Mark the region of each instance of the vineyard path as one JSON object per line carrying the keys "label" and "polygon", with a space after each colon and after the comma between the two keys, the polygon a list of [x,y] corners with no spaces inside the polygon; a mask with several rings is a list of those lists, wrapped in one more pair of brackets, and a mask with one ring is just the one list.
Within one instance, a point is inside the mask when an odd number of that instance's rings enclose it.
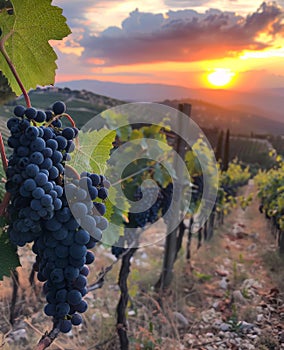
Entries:
{"label": "vineyard path", "polygon": [[[203,310],[197,307],[190,308],[196,318],[188,337],[189,348],[212,349],[241,349],[284,349],[284,325],[283,321],[284,311],[283,297],[284,289],[284,272],[280,271],[281,267],[277,258],[277,247],[275,239],[271,233],[270,226],[264,215],[259,212],[259,201],[255,184],[251,179],[249,184],[241,189],[241,195],[247,196],[252,193],[254,201],[244,210],[238,206],[226,217],[224,225],[218,227],[215,236],[212,241],[204,244],[199,251],[194,254],[192,264],[193,271],[197,272],[200,277],[212,276],[209,281],[203,281],[202,290],[206,297],[202,299]],[[233,331],[227,331],[232,324]],[[244,327],[244,332],[240,331],[240,327]]]}

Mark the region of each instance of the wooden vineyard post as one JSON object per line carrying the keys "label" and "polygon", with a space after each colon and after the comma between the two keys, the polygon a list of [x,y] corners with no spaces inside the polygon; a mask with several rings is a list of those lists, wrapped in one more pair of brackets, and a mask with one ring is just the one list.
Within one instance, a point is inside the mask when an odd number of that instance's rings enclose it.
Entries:
{"label": "wooden vineyard post", "polygon": [[218,140],[216,150],[216,159],[218,163],[219,161],[222,165],[223,157],[222,158],[223,144],[224,134],[223,130],[219,133]]}
{"label": "wooden vineyard post", "polygon": [[224,150],[223,165],[222,170],[227,172],[229,164],[230,150],[230,130],[228,129],[226,133],[225,144]]}
{"label": "wooden vineyard post", "polygon": [[282,255],[284,255],[284,231],[282,230],[280,230],[278,234],[278,238],[279,252]]}
{"label": "wooden vineyard post", "polygon": [[[164,257],[162,269],[159,279],[155,286],[156,291],[160,291],[165,290],[170,284],[172,280],[173,276],[173,269],[177,254],[177,250],[179,226],[181,202],[181,195],[178,196],[178,198],[173,198],[172,209],[173,213],[172,218],[176,221],[174,227],[176,227],[173,231],[168,233],[166,238],[165,247]],[[183,169],[178,166],[178,155],[184,162],[186,150],[186,142],[178,135],[176,135],[175,149],[176,153],[174,161],[174,166],[178,180],[178,191],[182,191],[184,179]],[[190,119],[191,113],[191,104],[179,104],[179,111],[185,113]],[[179,134],[182,134],[181,130],[185,130],[187,126],[183,118],[178,118],[177,122]]]}

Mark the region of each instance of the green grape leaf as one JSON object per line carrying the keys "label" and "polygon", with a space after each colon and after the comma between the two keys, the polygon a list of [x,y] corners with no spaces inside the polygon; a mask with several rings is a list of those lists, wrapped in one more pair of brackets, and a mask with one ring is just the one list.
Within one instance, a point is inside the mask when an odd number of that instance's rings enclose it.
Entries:
{"label": "green grape leaf", "polygon": [[116,133],[115,131],[111,131],[107,129],[100,129],[99,131],[95,130],[90,132],[80,132],[78,139],[78,144],[75,150],[71,155],[71,160],[67,163],[80,173],[83,171],[87,171],[96,173],[101,174],[105,174],[107,167],[107,162],[110,157],[110,153],[113,148],[113,142],[115,141]]}
{"label": "green grape leaf", "polygon": [[16,267],[21,266],[20,263],[15,246],[12,245],[9,240],[8,234],[7,232],[3,230],[4,222],[2,218],[0,221],[1,228],[0,226],[0,281],[3,280],[4,275],[5,276],[10,276],[11,271],[15,269]]}
{"label": "green grape leaf", "polygon": [[[6,52],[13,64],[25,89],[29,90],[39,85],[45,85],[54,84],[57,56],[49,43],[49,40],[60,40],[71,33],[70,29],[66,23],[66,19],[62,14],[62,9],[51,5],[51,0],[11,0],[13,7],[13,13],[9,15],[9,11],[0,11],[0,26],[2,33],[0,40],[0,45]],[[3,55],[0,55],[0,68],[4,75],[8,80],[10,87],[17,95],[21,95],[21,90]]]}
{"label": "green grape leaf", "polygon": [[103,233],[103,243],[110,246],[114,244],[118,240],[119,236],[123,236],[124,232],[124,223],[127,219],[128,212],[130,207],[128,200],[120,193],[122,192],[117,191],[115,187],[110,187],[108,199],[106,201],[106,212],[105,216],[111,224]]}
{"label": "green grape leaf", "polygon": [[100,173],[105,173],[106,169],[107,163],[110,157],[110,152],[113,147],[113,142],[115,141],[116,133],[115,131],[111,131],[106,129],[102,129],[98,131],[97,132],[96,137],[93,141],[93,151],[91,155],[90,164],[93,171],[97,173],[102,172]]}
{"label": "green grape leaf", "polygon": [[158,183],[165,189],[172,180],[170,175],[168,171],[165,167],[161,167],[161,165],[160,164],[156,164],[155,166],[154,177],[153,175],[154,180]]}

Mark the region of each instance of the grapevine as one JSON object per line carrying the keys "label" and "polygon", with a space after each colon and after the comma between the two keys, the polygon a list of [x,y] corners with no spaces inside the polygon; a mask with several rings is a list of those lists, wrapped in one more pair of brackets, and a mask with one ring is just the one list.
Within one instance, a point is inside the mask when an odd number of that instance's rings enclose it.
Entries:
{"label": "grapevine", "polygon": [[[31,3],[23,5],[17,0],[12,0],[13,10],[1,11],[0,50],[2,57],[0,61],[2,70],[12,88],[17,94],[22,93],[27,106],[17,105],[14,109],[14,115],[6,122],[10,133],[7,143],[12,152],[7,160],[2,135],[0,135],[1,158],[6,177],[5,187],[6,193],[2,202],[0,215],[4,217],[8,225],[6,232],[12,245],[22,247],[27,244],[32,244],[32,251],[37,255],[33,267],[39,281],[43,283],[43,291],[46,297],[45,314],[53,318],[53,330],[38,343],[38,348],[43,349],[49,346],[60,333],[68,333],[73,326],[82,324],[82,314],[86,311],[88,306],[84,298],[88,291],[87,286],[88,267],[96,258],[91,250],[102,237],[102,231],[108,227],[108,221],[104,217],[106,211],[105,202],[110,184],[104,176],[87,172],[79,174],[65,163],[70,160],[79,131],[70,115],[66,113],[66,106],[62,101],[56,101],[49,110],[38,110],[32,106],[27,90],[38,84],[49,84],[54,82],[55,54],[47,42],[51,39],[60,39],[69,34],[70,30],[66,24],[61,9],[50,5],[49,1],[43,1],[36,11],[31,11]],[[11,41],[17,31],[30,35],[38,28],[38,44],[45,48],[41,51],[31,45],[27,50],[35,50],[32,59],[35,67],[42,64],[43,70],[46,62],[48,69],[40,76],[36,74],[25,75],[25,60],[29,60],[28,56],[21,56],[21,64],[17,59],[13,60],[13,53],[22,43],[16,39]],[[44,11],[46,16],[51,21],[41,26],[17,26],[26,12],[31,13],[33,17],[38,17],[37,12]],[[61,121],[66,118],[72,126],[65,127]],[[19,20],[15,21],[17,15]]]}
{"label": "grapevine", "polygon": [[261,171],[256,175],[255,180],[259,190],[258,196],[260,197],[261,202],[260,211],[266,215],[266,218],[270,220],[272,228],[272,233],[274,233],[277,238],[280,252],[283,253],[284,251],[284,187],[284,164],[280,156],[278,159],[278,166],[269,170],[268,172]]}
{"label": "grapevine", "polygon": [[[73,173],[65,172],[65,163],[70,157],[70,153],[76,148],[73,141],[79,132],[74,126],[62,128],[60,117],[65,116],[66,105],[59,101],[53,104],[52,110],[44,112],[31,107],[16,106],[14,110],[15,116],[8,119],[7,126],[11,133],[7,143],[13,150],[6,169],[7,181],[5,185],[7,191],[11,196],[10,203],[8,209],[9,236],[12,243],[21,247],[28,243],[33,243],[32,251],[37,255],[34,270],[38,272],[37,276],[39,281],[44,283],[43,288],[47,303],[44,310],[47,316],[52,316],[57,327],[64,333],[70,332],[72,325],[78,325],[82,323],[82,318],[80,314],[87,310],[87,303],[82,299],[87,293],[87,277],[89,273],[88,265],[94,261],[94,254],[87,249],[92,249],[102,236],[102,230],[107,229],[107,220],[102,217],[105,213],[105,206],[97,200],[106,200],[109,184],[104,176],[85,172],[76,178]],[[64,188],[64,175],[69,176],[73,175]]]}

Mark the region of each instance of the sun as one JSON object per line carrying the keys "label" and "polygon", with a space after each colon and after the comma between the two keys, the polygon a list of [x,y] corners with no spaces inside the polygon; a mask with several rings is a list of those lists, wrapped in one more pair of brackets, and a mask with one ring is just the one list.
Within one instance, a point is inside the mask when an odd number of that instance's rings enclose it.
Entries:
{"label": "sun", "polygon": [[218,68],[211,73],[207,76],[207,79],[210,84],[215,87],[224,87],[228,85],[232,80],[235,75],[236,74],[229,69],[219,68]]}

